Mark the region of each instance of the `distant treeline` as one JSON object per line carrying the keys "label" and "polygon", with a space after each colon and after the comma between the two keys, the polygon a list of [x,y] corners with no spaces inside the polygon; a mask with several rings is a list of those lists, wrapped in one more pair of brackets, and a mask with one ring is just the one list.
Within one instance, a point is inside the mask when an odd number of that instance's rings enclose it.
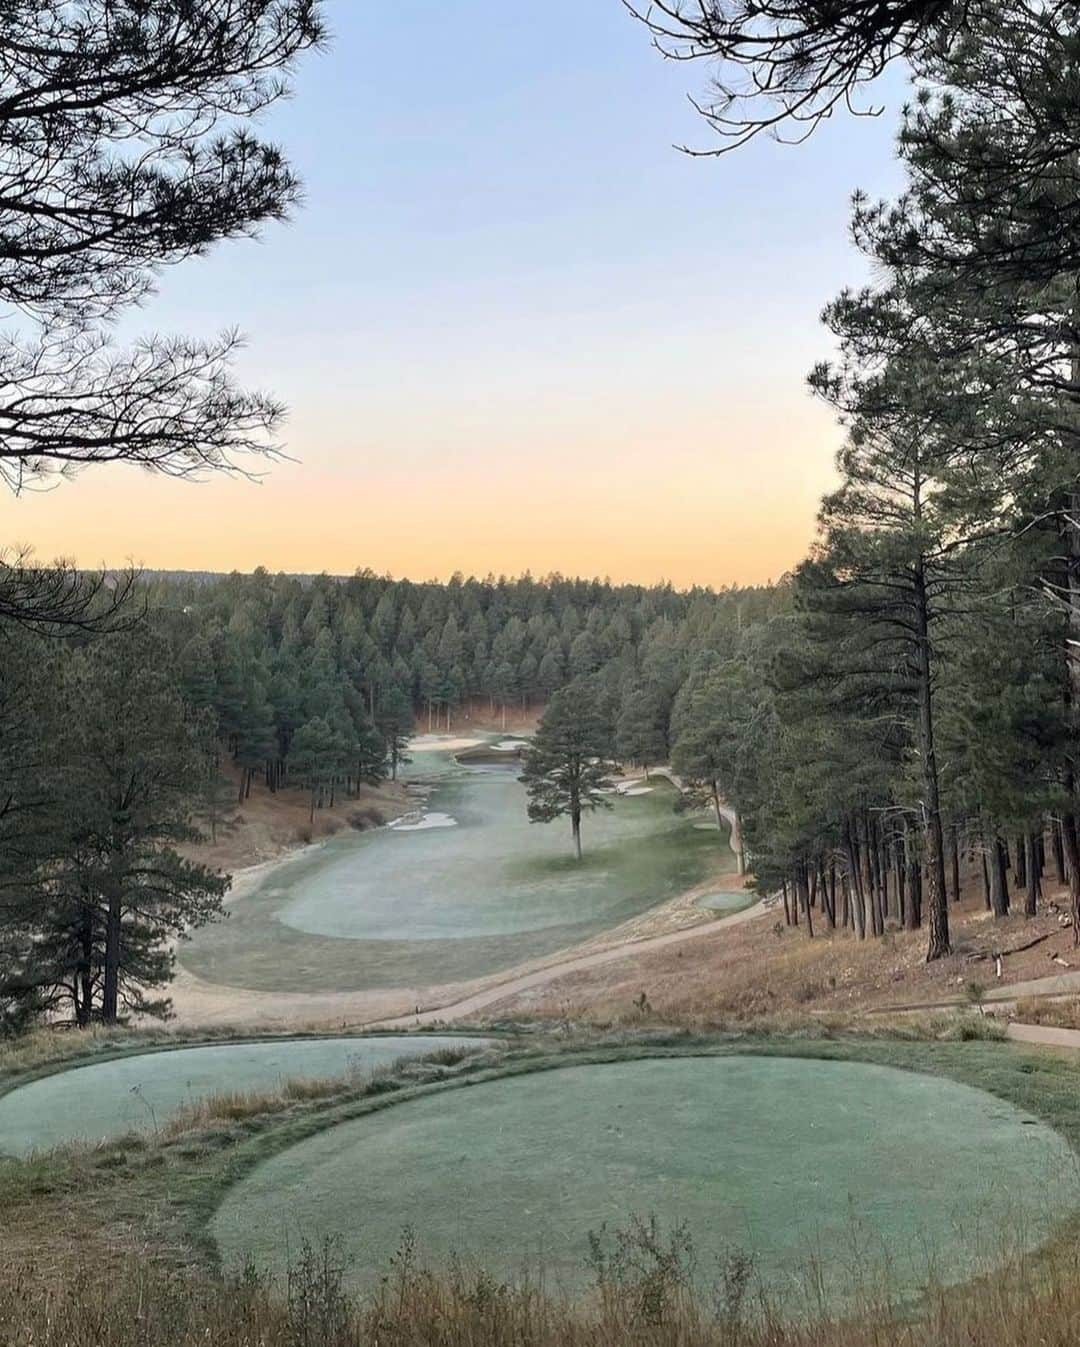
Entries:
{"label": "distant treeline", "polygon": [[342,778],[354,762],[365,775],[384,742],[417,720],[423,728],[451,729],[460,710],[481,700],[492,713],[542,706],[552,693],[581,678],[598,679],[614,723],[624,702],[647,697],[666,752],[672,705],[701,648],[729,646],[741,623],[752,624],[769,610],[773,597],[768,589],[678,592],[669,586],[643,587],[557,577],[477,580],[455,576],[446,584],[397,581],[364,571],[344,581],[323,577],[311,580],[259,572],[204,581],[150,579],[145,588],[151,606],[170,630],[182,692],[191,706],[212,709],[233,758],[248,775],[261,771],[272,789],[288,777],[297,741],[333,744]]}

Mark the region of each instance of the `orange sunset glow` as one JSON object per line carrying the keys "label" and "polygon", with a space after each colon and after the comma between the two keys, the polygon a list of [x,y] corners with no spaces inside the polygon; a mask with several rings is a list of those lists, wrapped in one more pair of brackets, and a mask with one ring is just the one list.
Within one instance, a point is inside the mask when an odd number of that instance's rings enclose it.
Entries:
{"label": "orange sunset glow", "polygon": [[274,571],[350,573],[359,566],[417,579],[494,571],[599,575],[642,584],[666,578],[679,587],[757,583],[776,577],[800,558],[813,534],[817,502],[836,438],[826,414],[798,394],[746,426],[673,421],[669,427],[632,426],[624,408],[603,439],[544,448],[542,430],[525,452],[503,455],[498,445],[442,455],[438,465],[419,468],[399,446],[353,448],[343,434],[317,444],[289,443],[296,460],[267,463],[261,480],[178,481],[130,468],[88,470],[74,480],[0,502],[0,528],[7,539],[33,546],[42,560],[64,554],[86,567],[134,563],[153,569],[248,571],[261,564]]}

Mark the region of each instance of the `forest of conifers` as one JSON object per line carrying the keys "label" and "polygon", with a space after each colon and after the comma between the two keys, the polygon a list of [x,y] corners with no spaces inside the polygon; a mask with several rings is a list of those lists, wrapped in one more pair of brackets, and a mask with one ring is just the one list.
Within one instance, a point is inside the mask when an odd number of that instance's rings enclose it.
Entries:
{"label": "forest of conifers", "polygon": [[[954,549],[947,568],[930,549],[928,528],[904,521],[890,480],[896,525],[871,529],[847,522],[852,498],[869,498],[865,459],[852,447],[842,457],[850,479],[823,507],[823,540],[803,565],[774,587],[690,592],[551,577],[416,583],[361,573],[347,579],[256,574],[223,577],[143,576],[111,622],[115,630],[59,640],[27,633],[8,643],[4,687],[4,894],[5,1001],[12,1019],[69,1006],[77,1020],[162,1007],[145,994],[168,973],[161,938],[217,916],[227,880],[178,856],[175,847],[218,825],[253,788],[305,787],[314,808],[394,772],[415,729],[461,730],[479,712],[495,725],[509,712],[542,711],[552,694],[601,731],[596,750],[612,761],[646,767],[670,761],[692,800],[735,808],[759,889],[784,891],[789,919],[847,926],[860,937],[882,934],[890,920],[920,926],[933,895],[935,855],[927,803],[928,767],[937,792],[942,903],[955,890],[961,852],[982,857],[988,903],[1001,915],[1009,906],[1007,862],[1028,881],[1022,900],[1033,911],[1043,865],[1069,870],[1072,737],[1065,611],[1033,595],[1040,576],[1052,575],[1059,549],[1053,521]],[[924,557],[928,642],[919,639],[921,593],[912,557]],[[110,885],[124,936],[110,958]],[[933,760],[922,750],[930,728]]]}
{"label": "forest of conifers", "polygon": [[[567,580],[393,582],[365,573],[350,579],[145,576],[112,603],[110,583],[11,557],[0,568],[3,676],[0,690],[0,1006],[15,1020],[65,1004],[79,1023],[140,1007],[169,964],[163,940],[218,911],[226,880],[183,858],[183,845],[227,809],[220,767],[229,761],[232,804],[262,775],[268,788],[305,786],[313,807],[396,769],[415,725],[446,729],[483,702],[493,714],[539,707],[557,690],[599,729],[598,754],[645,765],[667,758],[691,795],[735,808],[759,887],[784,891],[789,915],[880,935],[891,921],[926,927],[928,959],[950,952],[949,909],[962,853],[982,867],[990,909],[1036,908],[1044,865],[1068,879],[1080,932],[1080,846],[1077,829],[1080,692],[1080,206],[1080,91],[1075,4],[876,8],[854,4],[819,23],[814,13],[748,45],[708,7],[654,7],[659,40],[689,43],[690,54],[768,66],[770,77],[703,109],[716,130],[736,138],[826,115],[903,51],[918,80],[897,141],[907,185],[894,201],[855,200],[851,232],[874,277],[872,287],[841,294],[824,312],[835,355],[810,373],[810,389],[834,409],[847,435],[811,555],[775,588],[713,594]],[[130,226],[73,247],[60,221],[44,236],[21,221],[7,240],[6,302],[46,323],[41,348],[6,347],[12,396],[0,470],[19,490],[55,469],[126,460],[187,477],[266,450],[282,411],[271,399],[237,393],[226,372],[232,344],[149,343],[118,364],[82,333],[148,291],[154,269],[282,214],[299,186],[271,147],[253,192],[250,145],[239,138],[225,163],[200,140],[223,105],[238,116],[276,97],[260,76],[319,39],[319,25],[306,5],[283,47],[277,27],[246,27],[177,86],[173,64],[101,96],[119,106],[110,122],[78,102],[58,150],[49,78],[21,117],[15,167],[30,184],[40,163],[56,164],[50,199],[117,195],[95,172],[99,143],[138,123],[199,187],[166,195],[176,218],[162,231],[154,174],[130,204]],[[198,86],[207,111],[187,131],[145,117]],[[251,87],[221,104],[219,62]],[[197,174],[198,154],[216,155],[214,173]]]}
{"label": "forest of conifers", "polygon": [[645,763],[666,761],[679,693],[703,649],[731,649],[740,627],[762,620],[776,597],[768,590],[693,593],[556,578],[416,584],[362,573],[348,579],[275,577],[263,571],[218,578],[142,576],[120,604],[96,597],[104,616],[86,634],[45,635],[12,628],[5,642],[0,704],[0,969],[0,1004],[15,1025],[46,1011],[69,1014],[79,1023],[165,1007],[148,993],[167,979],[170,960],[162,942],[218,915],[228,880],[183,856],[185,844],[217,828],[249,794],[257,777],[265,789],[304,788],[314,809],[394,774],[416,727],[450,730],[480,708],[497,722],[507,711],[538,710],[554,691],[570,686],[573,704],[597,709],[606,731],[602,752]]}

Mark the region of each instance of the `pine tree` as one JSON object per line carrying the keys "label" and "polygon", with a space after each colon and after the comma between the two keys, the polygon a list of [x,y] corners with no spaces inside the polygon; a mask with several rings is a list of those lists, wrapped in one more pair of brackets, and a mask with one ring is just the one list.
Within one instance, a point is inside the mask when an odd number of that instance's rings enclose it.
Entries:
{"label": "pine tree", "polygon": [[598,710],[594,690],[585,680],[572,684],[553,696],[525,753],[521,781],[525,784],[528,796],[528,815],[531,822],[550,822],[564,816],[570,818],[576,858],[582,859],[581,826],[583,812],[611,806],[605,793],[611,789],[610,732]]}
{"label": "pine tree", "polygon": [[77,1017],[114,1023],[122,1010],[165,1015],[168,1002],[147,1000],[146,991],[169,981],[173,962],[166,941],[219,916],[228,878],[179,856],[176,846],[199,839],[194,823],[208,770],[205,729],[191,719],[168,671],[168,653],[151,631],[137,629],[97,641],[70,663],[61,748],[65,761],[62,788],[65,827],[57,839],[58,863],[49,887],[55,901],[40,935],[44,943],[64,937],[66,927],[84,931],[82,970],[93,995],[83,1000]]}
{"label": "pine tree", "polygon": [[644,769],[647,778],[650,766],[666,762],[669,755],[667,731],[667,718],[659,691],[655,687],[633,685],[624,695],[616,726],[615,750],[621,760],[639,765]]}
{"label": "pine tree", "polygon": [[333,784],[346,768],[348,747],[342,737],[325,717],[316,716],[299,727],[292,739],[289,759],[291,775],[309,790],[309,821],[313,823],[316,806],[324,803]]}
{"label": "pine tree", "polygon": [[399,767],[410,761],[406,754],[409,741],[414,731],[414,720],[411,704],[406,692],[398,686],[394,686],[386,691],[377,708],[375,725],[382,739],[384,760],[389,760],[392,780],[397,781]]}

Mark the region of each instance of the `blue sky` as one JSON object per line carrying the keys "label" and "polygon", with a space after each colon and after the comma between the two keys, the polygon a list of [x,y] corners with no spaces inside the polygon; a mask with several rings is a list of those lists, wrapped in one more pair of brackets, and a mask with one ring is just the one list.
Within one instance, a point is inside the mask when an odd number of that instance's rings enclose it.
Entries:
{"label": "blue sky", "polygon": [[133,558],[151,565],[350,571],[357,564],[422,576],[463,570],[584,570],[640,580],[722,583],[775,576],[805,549],[838,438],[828,415],[804,391],[806,369],[830,348],[816,317],[831,295],[867,274],[846,233],[851,190],[891,193],[900,185],[892,141],[903,82],[896,72],[880,92],[891,109],[880,119],[835,118],[799,149],[763,140],[719,160],[687,158],[672,145],[714,143],[686,99],[706,88],[708,67],[664,62],[618,0],[550,0],[542,5],[400,0],[389,6],[329,0],[332,47],[304,59],[293,99],[275,109],[262,128],[283,144],[306,183],[306,204],[294,221],[165,274],[157,297],[122,327],[208,334],[234,324],[248,335],[241,375],[289,402],[288,450],[300,461],[278,467],[262,485],[220,481],[192,487],[110,468],[35,499],[2,503],[4,534],[89,563]]}

